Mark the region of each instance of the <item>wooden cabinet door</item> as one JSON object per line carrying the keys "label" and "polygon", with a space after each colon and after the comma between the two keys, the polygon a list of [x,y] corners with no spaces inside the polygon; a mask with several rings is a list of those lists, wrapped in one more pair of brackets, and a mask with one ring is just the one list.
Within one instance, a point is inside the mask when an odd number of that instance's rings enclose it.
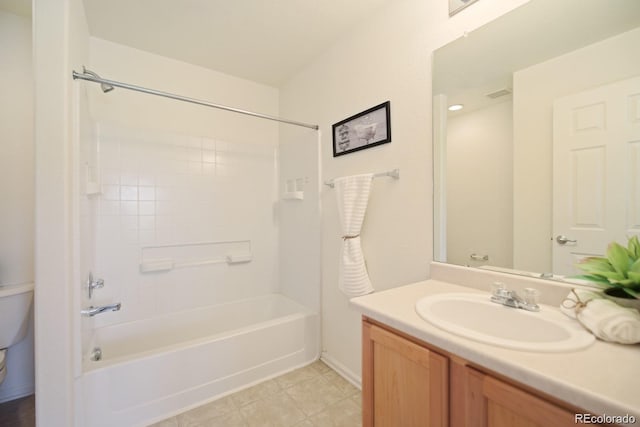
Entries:
{"label": "wooden cabinet door", "polygon": [[484,427],[546,427],[550,426],[559,427],[575,426],[574,412],[566,409],[520,388],[469,367],[465,367],[466,378],[463,382],[466,390],[465,420],[452,425],[462,425]]}
{"label": "wooden cabinet door", "polygon": [[483,386],[483,394],[487,400],[487,425],[498,427],[542,427],[553,426],[560,427],[576,425],[573,413],[540,398],[536,396],[490,376],[485,376]]}
{"label": "wooden cabinet door", "polygon": [[363,323],[363,427],[419,427],[444,426],[448,425],[448,359],[412,341],[378,326],[365,321]]}

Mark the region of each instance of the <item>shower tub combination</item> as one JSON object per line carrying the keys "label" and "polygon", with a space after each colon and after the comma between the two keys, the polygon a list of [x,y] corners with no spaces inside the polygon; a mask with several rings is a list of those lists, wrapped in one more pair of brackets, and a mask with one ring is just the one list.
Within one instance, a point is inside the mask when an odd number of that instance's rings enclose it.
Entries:
{"label": "shower tub combination", "polygon": [[[77,412],[78,424],[84,427],[145,426],[251,385],[307,364],[317,359],[320,351],[319,318],[318,313],[280,294],[268,294],[250,299],[172,313],[157,317],[93,329],[90,348],[99,347],[101,355],[100,360],[90,354],[84,358],[82,374],[78,379]],[[119,88],[316,130],[320,126],[276,117],[112,80],[104,79],[94,72],[84,69],[82,73],[73,71],[72,78],[100,84],[104,93]],[[319,148],[319,135],[315,142]]]}
{"label": "shower tub combination", "polygon": [[174,313],[159,318],[137,321],[100,328],[95,331],[94,344],[102,350],[101,360],[86,360],[82,379],[83,407],[83,425],[88,427],[145,426],[252,384],[275,376],[311,362],[319,357],[318,338],[319,330],[317,314],[287,297],[276,293],[250,299]]}

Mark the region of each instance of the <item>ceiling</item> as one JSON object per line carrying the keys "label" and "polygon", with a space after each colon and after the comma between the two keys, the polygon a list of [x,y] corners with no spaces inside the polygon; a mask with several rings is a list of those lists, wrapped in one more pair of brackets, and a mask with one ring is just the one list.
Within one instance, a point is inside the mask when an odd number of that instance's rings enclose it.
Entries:
{"label": "ceiling", "polygon": [[90,32],[93,36],[269,85],[278,87],[316,57],[386,4],[391,4],[393,0],[225,0],[83,0]]}
{"label": "ceiling", "polygon": [[[96,37],[272,86],[279,87],[298,71],[360,24],[366,22],[366,18],[395,0],[148,0],[83,0],[90,34]],[[31,15],[31,0],[0,0],[0,9],[27,17]]]}

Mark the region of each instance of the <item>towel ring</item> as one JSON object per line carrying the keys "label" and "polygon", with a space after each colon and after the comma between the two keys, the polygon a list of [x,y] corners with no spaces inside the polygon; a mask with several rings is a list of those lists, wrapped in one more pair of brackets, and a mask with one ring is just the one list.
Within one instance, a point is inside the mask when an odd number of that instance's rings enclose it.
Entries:
{"label": "towel ring", "polygon": [[356,235],[344,235],[343,234],[342,239],[345,241],[349,239],[353,239],[358,237],[361,235],[359,234]]}

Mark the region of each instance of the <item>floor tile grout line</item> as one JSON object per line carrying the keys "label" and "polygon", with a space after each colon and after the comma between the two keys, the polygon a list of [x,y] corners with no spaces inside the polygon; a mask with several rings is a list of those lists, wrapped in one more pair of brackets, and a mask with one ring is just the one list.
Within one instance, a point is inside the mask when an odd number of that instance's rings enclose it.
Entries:
{"label": "floor tile grout line", "polygon": [[[281,393],[292,403],[294,408],[301,413],[304,418],[297,421],[294,425],[304,424],[302,423],[314,424],[312,419],[317,417],[331,409],[333,407],[349,400],[352,404],[361,408],[361,404],[356,398],[362,392],[354,386],[352,392],[348,391],[349,385],[348,380],[346,387],[337,384],[342,377],[335,371],[320,361],[316,361],[306,366],[282,375],[254,385],[248,388],[226,396],[172,417],[175,420],[178,427],[183,427],[180,416],[208,405],[223,399],[229,399],[233,409],[227,413],[202,421],[196,420],[197,423],[214,421],[216,419],[220,420],[227,417],[237,414],[244,424],[249,425],[250,421],[242,409],[253,404],[264,403],[265,399]],[[294,387],[318,378],[322,379],[328,385],[336,388],[340,397],[335,401],[325,406],[321,409],[311,414],[307,414],[300,405],[287,390],[291,390]],[[271,391],[267,391],[266,396],[262,396],[255,400],[246,402],[241,405],[232,397],[239,394],[268,383],[273,380],[278,389]],[[309,375],[308,377],[295,381],[296,377],[296,372],[299,374],[305,372],[302,376]],[[291,382],[287,382],[282,378],[286,377]]]}
{"label": "floor tile grout line", "polygon": [[[307,421],[313,424],[309,417],[318,414],[307,414],[300,405],[291,395],[288,391],[289,390],[302,383],[307,382],[320,377],[323,377],[324,373],[320,372],[312,366],[313,364],[307,366],[299,369],[308,369],[312,370],[314,375],[308,378],[292,383],[287,386],[282,386],[280,383],[280,390],[274,394],[281,392],[285,394],[292,403],[295,408],[305,417],[294,424],[295,425],[300,424]],[[245,422],[249,422],[248,421],[241,411],[241,416]],[[319,413],[323,411],[322,410],[317,412]],[[265,400],[262,398],[258,400]],[[277,378],[273,379],[277,381]],[[293,371],[290,373],[297,372]],[[285,376],[289,374],[285,374]]]}

